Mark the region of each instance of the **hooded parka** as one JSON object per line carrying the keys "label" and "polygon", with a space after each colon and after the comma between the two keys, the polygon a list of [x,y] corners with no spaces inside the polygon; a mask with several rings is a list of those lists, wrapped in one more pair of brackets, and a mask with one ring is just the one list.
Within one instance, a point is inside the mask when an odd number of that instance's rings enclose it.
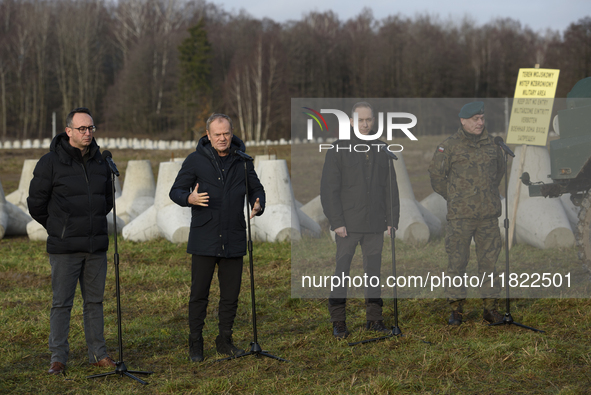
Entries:
{"label": "hooded parka", "polygon": [[[199,141],[195,152],[191,153],[184,161],[169,194],[171,200],[183,207],[191,206],[192,216],[187,251],[191,254],[227,258],[240,257],[246,255],[246,225],[244,213],[244,201],[246,193],[244,163],[240,157],[230,154],[225,160],[229,161],[224,167],[220,158],[205,135]],[[265,205],[265,196],[264,189],[257,176],[252,162],[246,161],[247,166],[250,208],[258,197],[261,209],[257,215],[262,215]],[[198,193],[208,192],[209,197],[208,206],[189,205],[188,198],[197,183],[199,184]],[[230,151],[236,150],[245,151],[245,145],[238,137],[232,136]]]}

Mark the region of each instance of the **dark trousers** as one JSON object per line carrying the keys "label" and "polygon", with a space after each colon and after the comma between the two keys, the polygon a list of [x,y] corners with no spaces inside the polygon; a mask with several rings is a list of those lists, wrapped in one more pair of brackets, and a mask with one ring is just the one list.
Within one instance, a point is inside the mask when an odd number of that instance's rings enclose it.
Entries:
{"label": "dark trousers", "polygon": [[108,356],[104,336],[103,299],[107,269],[107,261],[106,252],[99,252],[94,254],[83,253],[67,254],[49,254],[51,270],[53,297],[50,315],[50,325],[49,348],[51,352],[51,362],[60,362],[66,364],[69,352],[68,336],[70,327],[70,318],[77,285],[79,282],[83,301],[83,312],[84,330],[88,351],[89,363],[95,363]]}
{"label": "dark trousers", "polygon": [[191,334],[201,333],[204,325],[207,312],[207,308],[209,300],[209,291],[216,265],[218,266],[218,278],[220,290],[220,296],[218,313],[219,321],[218,326],[220,331],[232,330],[233,325],[236,314],[241,284],[243,264],[243,258],[225,258],[195,255],[192,255],[192,274],[191,293],[189,303],[189,325]]}
{"label": "dark trousers", "polygon": [[[351,263],[357,246],[359,243],[362,249],[364,272],[368,278],[376,276],[380,279],[381,263],[381,257],[384,237],[383,233],[358,233],[348,232],[348,236],[344,238],[335,235],[335,240],[337,245],[336,264],[335,275],[342,279],[342,276],[349,276]],[[329,299],[329,312],[331,316],[331,322],[340,321],[345,321],[346,317],[346,299],[348,284],[332,289]],[[381,284],[376,287],[369,287],[364,288],[366,308],[366,319],[372,321],[383,320],[382,311],[383,301],[381,298]]]}

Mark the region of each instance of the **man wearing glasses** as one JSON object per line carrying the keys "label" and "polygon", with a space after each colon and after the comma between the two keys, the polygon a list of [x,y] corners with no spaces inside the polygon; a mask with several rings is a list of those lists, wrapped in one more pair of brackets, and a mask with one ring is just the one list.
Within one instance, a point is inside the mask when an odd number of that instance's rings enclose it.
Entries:
{"label": "man wearing glasses", "polygon": [[102,159],[99,147],[93,137],[96,128],[89,110],[85,108],[76,108],[67,115],[65,132],[58,135],[52,141],[49,152],[41,158],[35,168],[27,202],[31,216],[48,231],[47,246],[51,268],[53,298],[50,316],[49,348],[52,354],[49,374],[59,374],[65,372],[69,349],[68,338],[71,311],[77,283],[79,282],[83,301],[84,328],[90,364],[101,367],[116,367],[115,363],[107,354],[104,336],[103,299],[107,269],[108,229],[106,216],[112,208],[113,201],[110,171],[106,162]]}

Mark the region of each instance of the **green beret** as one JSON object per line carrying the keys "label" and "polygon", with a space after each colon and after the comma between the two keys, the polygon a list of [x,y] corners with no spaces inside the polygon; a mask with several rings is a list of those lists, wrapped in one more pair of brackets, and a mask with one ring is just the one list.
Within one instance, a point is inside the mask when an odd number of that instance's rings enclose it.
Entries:
{"label": "green beret", "polygon": [[463,106],[459,114],[459,117],[462,118],[467,119],[472,117],[475,115],[480,114],[484,114],[484,103],[480,101],[475,101],[477,102],[472,102],[467,104]]}

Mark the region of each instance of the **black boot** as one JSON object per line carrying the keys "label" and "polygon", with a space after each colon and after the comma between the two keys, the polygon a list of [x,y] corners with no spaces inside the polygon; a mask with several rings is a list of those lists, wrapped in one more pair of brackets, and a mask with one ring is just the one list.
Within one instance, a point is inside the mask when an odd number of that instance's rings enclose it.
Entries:
{"label": "black boot", "polygon": [[220,330],[220,334],[217,336],[215,341],[216,345],[216,349],[218,353],[223,354],[229,356],[238,356],[244,354],[245,351],[234,346],[232,339],[232,330]]}
{"label": "black boot", "polygon": [[504,316],[499,313],[496,309],[493,309],[489,310],[485,308],[483,314],[483,319],[489,323],[498,323],[503,322]]}
{"label": "black boot", "polygon": [[194,334],[190,334],[189,339],[189,350],[190,358],[191,362],[201,362],[204,360],[203,349],[203,340],[202,333],[196,333]]}
{"label": "black boot", "polygon": [[349,332],[347,328],[346,323],[345,321],[336,321],[334,322],[333,323],[333,336],[338,339],[344,339],[348,337],[350,333]]}
{"label": "black boot", "polygon": [[366,330],[375,331],[375,332],[388,333],[388,334],[392,332],[392,330],[386,327],[383,321],[384,320],[372,321],[368,320],[366,324]]}
{"label": "black boot", "polygon": [[462,324],[462,312],[458,310],[453,310],[451,313],[450,317],[448,320],[448,324],[451,325],[458,326]]}

